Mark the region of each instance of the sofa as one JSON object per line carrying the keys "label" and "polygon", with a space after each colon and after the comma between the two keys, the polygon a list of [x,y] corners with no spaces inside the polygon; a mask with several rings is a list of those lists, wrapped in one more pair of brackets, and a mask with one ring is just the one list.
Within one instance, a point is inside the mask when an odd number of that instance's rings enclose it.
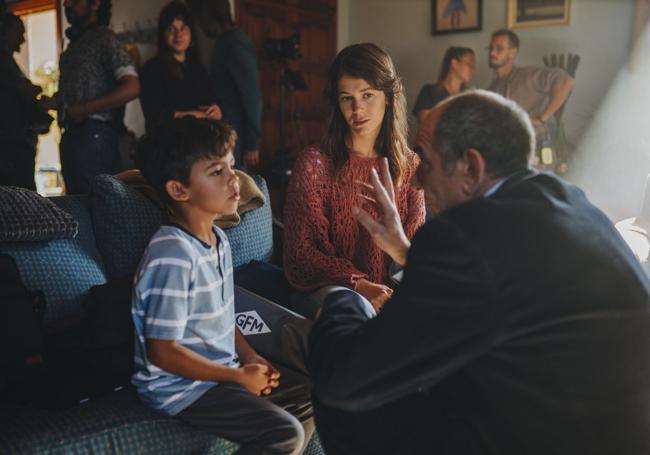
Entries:
{"label": "sofa", "polygon": [[[43,292],[46,304],[43,319],[44,327],[57,335],[60,343],[65,344],[66,333],[73,333],[84,323],[82,303],[92,287],[133,275],[150,237],[162,222],[164,216],[159,207],[141,193],[112,176],[103,175],[96,177],[90,194],[56,197],[50,201],[73,216],[79,225],[77,235],[73,238],[35,242],[0,242],[0,253],[8,254],[15,259],[23,281],[30,290]],[[28,405],[0,403],[0,454],[7,454],[191,454],[229,454],[238,448],[236,444],[191,427],[179,421],[154,412],[141,404],[134,390],[128,383],[104,384],[100,394],[95,389],[86,396],[81,393],[79,403],[67,404],[59,409],[44,409],[36,400]],[[272,220],[270,203],[243,214],[239,225],[226,230],[232,247],[235,275],[251,261],[269,261],[273,253]],[[70,387],[85,387],[84,378],[64,376],[60,385]],[[316,434],[304,453],[311,455],[323,453]],[[33,396],[45,389],[56,396],[56,384],[39,383],[37,378]],[[63,361],[73,366],[84,359],[72,349]],[[267,183],[260,177],[253,177],[269,202]]]}

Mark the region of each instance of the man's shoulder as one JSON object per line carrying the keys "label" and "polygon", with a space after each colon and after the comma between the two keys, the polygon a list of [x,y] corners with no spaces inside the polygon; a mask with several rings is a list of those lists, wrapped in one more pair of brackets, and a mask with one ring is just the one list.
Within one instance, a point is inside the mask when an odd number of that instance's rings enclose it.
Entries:
{"label": "man's shoulder", "polygon": [[563,224],[556,221],[565,219],[570,222],[570,214],[580,212],[586,217],[597,216],[598,211],[588,200],[581,189],[551,174],[526,170],[515,174],[509,177],[494,194],[488,197],[479,197],[463,204],[453,207],[442,214],[441,218],[473,236],[491,241],[503,234],[505,239],[509,241],[508,234],[516,226],[521,236],[525,236],[524,226],[541,226],[550,223],[557,227]]}
{"label": "man's shoulder", "polygon": [[95,43],[110,44],[119,43],[119,40],[115,32],[106,26],[100,25],[92,27],[83,34],[81,38],[83,41],[87,41]]}
{"label": "man's shoulder", "polygon": [[528,65],[530,66],[517,66],[512,68],[513,77],[522,78],[529,78],[538,77],[547,74],[560,75],[569,74],[563,69],[558,67],[538,66]]}
{"label": "man's shoulder", "polygon": [[244,46],[251,47],[252,49],[253,45],[248,35],[243,31],[243,30],[238,27],[234,27],[232,31],[233,31],[232,36],[233,41],[235,41],[240,44]]}
{"label": "man's shoulder", "polygon": [[93,28],[93,32],[98,36],[108,39],[114,40],[118,40],[117,34],[110,28],[108,26],[100,25]]}

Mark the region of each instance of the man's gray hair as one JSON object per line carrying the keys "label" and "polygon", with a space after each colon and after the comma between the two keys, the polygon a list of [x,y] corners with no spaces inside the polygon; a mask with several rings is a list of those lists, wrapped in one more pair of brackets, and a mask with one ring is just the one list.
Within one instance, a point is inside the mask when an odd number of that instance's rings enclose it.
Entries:
{"label": "man's gray hair", "polygon": [[529,158],[535,146],[535,134],[529,116],[518,104],[495,93],[482,90],[472,90],[460,94],[443,101],[444,109],[436,125],[433,136],[435,149],[440,153],[445,168],[449,171],[467,149],[473,148],[479,151],[486,163],[486,173],[493,178],[506,176],[518,170],[525,169],[528,165]]}

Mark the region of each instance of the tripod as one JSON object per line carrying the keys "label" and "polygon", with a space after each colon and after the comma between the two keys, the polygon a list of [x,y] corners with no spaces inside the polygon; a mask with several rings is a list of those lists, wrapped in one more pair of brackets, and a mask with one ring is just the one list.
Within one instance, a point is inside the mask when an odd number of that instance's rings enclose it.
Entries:
{"label": "tripod", "polygon": [[277,164],[273,167],[272,172],[273,176],[282,188],[287,185],[291,170],[288,164],[287,156],[288,152],[286,144],[286,110],[287,98],[290,91],[307,90],[308,88],[304,79],[300,73],[289,69],[288,64],[286,60],[280,60],[280,98],[278,132],[279,136],[277,154]]}

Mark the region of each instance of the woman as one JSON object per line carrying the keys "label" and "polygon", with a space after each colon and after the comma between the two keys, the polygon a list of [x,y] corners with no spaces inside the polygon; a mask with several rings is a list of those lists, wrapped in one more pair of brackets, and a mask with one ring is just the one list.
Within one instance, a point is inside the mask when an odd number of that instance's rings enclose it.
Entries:
{"label": "woman", "polygon": [[25,41],[25,28],[21,19],[12,13],[6,13],[0,20],[0,101],[0,171],[0,185],[13,185],[36,191],[35,179],[35,161],[38,134],[46,134],[53,119],[47,113],[48,109],[54,108],[54,103],[51,98],[43,96],[37,99],[41,92],[41,88],[32,84],[19,68],[13,57]]}
{"label": "woman", "polygon": [[475,56],[474,52],[471,48],[451,46],[447,50],[443,58],[440,74],[437,83],[433,84],[426,84],[421,90],[417,98],[416,104],[413,110],[413,114],[417,117],[419,124],[435,105],[450,96],[456,95],[466,88],[468,83],[472,80],[475,72]]}
{"label": "woman", "polygon": [[[374,44],[367,43],[349,46],[339,53],[330,68],[325,92],[330,112],[326,134],[320,146],[309,147],[300,154],[295,164],[285,206],[284,270],[290,283],[296,290],[309,291],[327,287],[306,299],[309,303],[296,302],[295,310],[313,318],[323,296],[334,286],[344,286],[355,290],[366,297],[377,311],[392,294],[389,272],[391,261],[373,242],[366,230],[360,226],[351,213],[352,207],[359,204],[358,193],[369,180],[371,170],[377,167],[379,160],[386,156],[396,189],[396,199],[404,228],[410,239],[423,222],[425,212],[422,192],[409,184],[420,160],[406,145],[407,125],[403,87],[388,54]],[[373,207],[366,207],[373,215],[377,215]]]}
{"label": "woman", "polygon": [[144,65],[141,77],[141,101],[145,118],[145,126],[148,131],[166,119],[189,115],[198,118],[221,119],[221,112],[212,89],[212,83],[207,72],[199,61],[194,43],[195,32],[193,19],[187,6],[180,1],[172,1],[163,8],[160,14],[158,26],[158,53]]}

